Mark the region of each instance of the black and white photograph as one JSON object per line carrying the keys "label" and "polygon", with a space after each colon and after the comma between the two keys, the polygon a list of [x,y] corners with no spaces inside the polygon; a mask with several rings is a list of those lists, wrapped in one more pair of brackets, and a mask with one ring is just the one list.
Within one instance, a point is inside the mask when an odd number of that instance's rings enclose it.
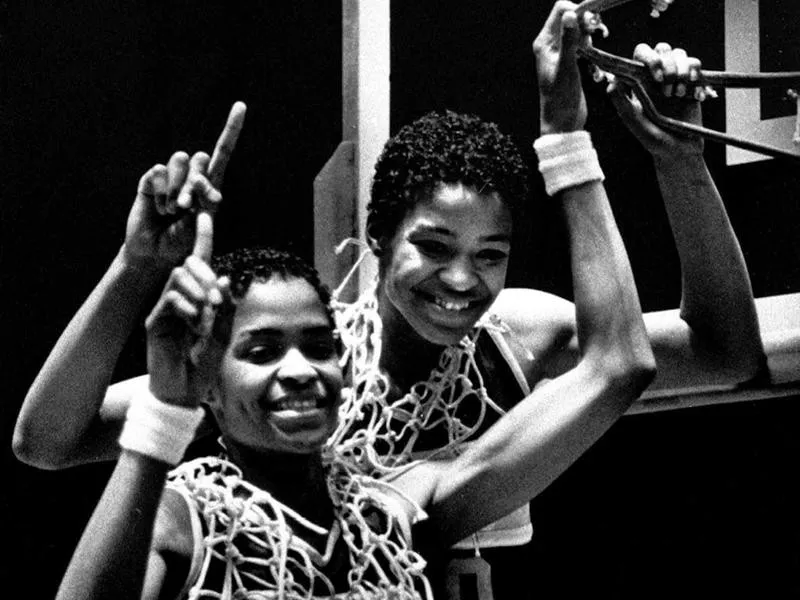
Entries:
{"label": "black and white photograph", "polygon": [[7,596],[31,599],[351,599],[464,600],[796,598],[800,592],[800,234],[800,4],[795,0],[404,0],[57,2],[0,0],[0,254],[3,292],[5,400],[0,405],[5,481],[0,496],[8,548],[0,570]]}

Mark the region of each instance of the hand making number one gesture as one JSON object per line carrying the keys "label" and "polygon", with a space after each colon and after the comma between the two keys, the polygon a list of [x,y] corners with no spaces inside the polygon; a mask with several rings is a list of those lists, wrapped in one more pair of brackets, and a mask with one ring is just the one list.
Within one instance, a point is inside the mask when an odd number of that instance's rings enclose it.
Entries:
{"label": "hand making number one gesture", "polygon": [[[242,126],[245,108],[243,104],[235,103],[231,111],[227,123],[217,143],[212,157],[199,151],[189,159],[185,153],[174,153],[168,166],[156,165],[142,179],[136,204],[145,203],[144,211],[150,210],[150,232],[161,235],[160,239],[152,237],[150,251],[177,252],[187,243],[192,243],[192,251],[180,266],[173,268],[164,290],[146,322],[148,345],[148,366],[151,392],[161,400],[172,404],[195,406],[205,395],[227,342],[232,312],[227,278],[217,278],[210,266],[213,244],[213,215],[222,197],[219,190],[225,170]],[[160,230],[155,227],[156,216],[163,220]]]}
{"label": "hand making number one gesture", "polygon": [[191,249],[195,241],[196,216],[205,213],[213,213],[223,197],[220,192],[226,168],[235,147],[244,122],[246,107],[242,102],[236,102],[232,107],[225,126],[210,158],[207,153],[197,152],[190,158],[186,152],[175,152],[166,165],[158,164],[149,169],[139,181],[137,196],[128,218],[124,251],[127,260],[136,266],[168,269],[179,263]]}

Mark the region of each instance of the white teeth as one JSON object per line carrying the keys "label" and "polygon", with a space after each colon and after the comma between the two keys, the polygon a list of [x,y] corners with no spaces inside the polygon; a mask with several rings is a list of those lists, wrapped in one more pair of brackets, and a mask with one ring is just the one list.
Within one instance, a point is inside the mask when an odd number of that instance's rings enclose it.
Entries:
{"label": "white teeth", "polygon": [[289,410],[300,412],[317,408],[317,399],[288,399],[277,403],[276,408],[278,411]]}
{"label": "white teeth", "polygon": [[457,312],[465,310],[469,307],[469,302],[456,302],[446,301],[441,299],[437,297],[434,297],[434,303],[438,306],[447,310]]}

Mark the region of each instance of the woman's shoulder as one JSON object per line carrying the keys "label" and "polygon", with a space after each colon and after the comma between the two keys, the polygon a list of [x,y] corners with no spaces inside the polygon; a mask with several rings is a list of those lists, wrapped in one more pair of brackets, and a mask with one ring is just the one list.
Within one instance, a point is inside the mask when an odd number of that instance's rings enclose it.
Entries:
{"label": "woman's shoulder", "polygon": [[189,588],[198,575],[202,564],[203,550],[201,525],[187,496],[174,487],[167,486],[164,490],[154,526],[152,548],[165,562],[166,569],[162,584],[164,590],[171,590],[166,597],[184,597]]}
{"label": "woman's shoulder", "polygon": [[194,543],[194,521],[193,508],[190,498],[180,489],[174,486],[166,486],[163,493],[154,530],[156,534],[153,539],[160,539],[163,543],[168,545],[172,551],[182,555],[192,555]]}
{"label": "woman's shoulder", "polygon": [[496,316],[516,333],[523,336],[570,332],[574,330],[575,323],[574,304],[568,300],[548,292],[527,288],[505,288],[499,295],[488,311]]}
{"label": "woman's shoulder", "polygon": [[355,477],[364,489],[372,498],[380,501],[393,516],[410,525],[414,524],[427,518],[427,514],[414,494],[407,491],[399,481],[402,481],[402,477],[397,480],[390,475],[380,479],[364,475],[356,475]]}
{"label": "woman's shoulder", "polygon": [[575,348],[576,332],[574,303],[554,294],[538,290],[521,288],[508,288],[503,290],[489,310],[489,314],[501,323],[501,330],[531,389],[543,381],[558,375],[573,366],[576,358]]}

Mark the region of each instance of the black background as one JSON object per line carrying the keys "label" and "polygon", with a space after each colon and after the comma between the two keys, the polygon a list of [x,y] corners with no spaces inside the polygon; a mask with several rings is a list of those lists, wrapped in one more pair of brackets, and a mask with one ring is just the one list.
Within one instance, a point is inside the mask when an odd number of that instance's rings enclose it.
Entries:
{"label": "black background", "polygon": [[[125,220],[139,176],[155,162],[165,162],[174,150],[210,150],[233,100],[245,100],[249,107],[245,129],[227,174],[215,248],[266,242],[289,246],[311,259],[313,238],[312,180],[341,139],[341,8],[339,2],[167,1],[134,4],[34,2],[3,4],[0,42],[2,259],[4,399],[0,404],[5,474],[1,498],[6,551],[0,587],[35,599],[52,597],[73,548],[110,471],[110,465],[93,465],[56,473],[39,471],[18,463],[9,450],[13,423],[25,393],[57,336],[104,271],[122,241]],[[538,598],[604,597],[608,598],[797,597],[800,560],[800,501],[794,482],[798,468],[797,397],[626,417],[533,504],[537,562],[530,567],[531,593]],[[392,130],[435,107],[478,113],[515,135],[529,158],[539,115],[530,43],[549,10],[549,2],[506,0],[491,5],[477,0],[414,2],[395,0],[392,9]],[[678,262],[648,157],[621,126],[598,84],[586,80],[591,129],[607,176],[606,183],[631,259],[645,310],[677,307],[680,292]],[[800,253],[795,234],[800,214],[797,166],[776,159],[727,168],[723,148],[709,143],[706,157],[722,192],[746,256],[757,297],[800,291]],[[627,5],[604,16],[612,35],[597,46],[628,56],[637,42],[669,41],[700,57],[707,68],[724,69],[723,1],[677,1],[659,21],[648,18],[647,2]],[[556,207],[546,200],[539,181],[523,220],[517,220],[509,284],[533,286],[570,296],[568,264]],[[143,372],[141,332],[137,333],[120,362],[118,378]],[[705,104],[706,124],[719,129],[725,124],[724,95]]]}
{"label": "black background", "polygon": [[[800,71],[800,16],[796,2],[789,0],[772,0],[759,3],[760,67],[762,71]],[[761,119],[767,119],[795,115],[797,111],[797,101],[787,94],[787,85],[767,88],[761,91]]]}

